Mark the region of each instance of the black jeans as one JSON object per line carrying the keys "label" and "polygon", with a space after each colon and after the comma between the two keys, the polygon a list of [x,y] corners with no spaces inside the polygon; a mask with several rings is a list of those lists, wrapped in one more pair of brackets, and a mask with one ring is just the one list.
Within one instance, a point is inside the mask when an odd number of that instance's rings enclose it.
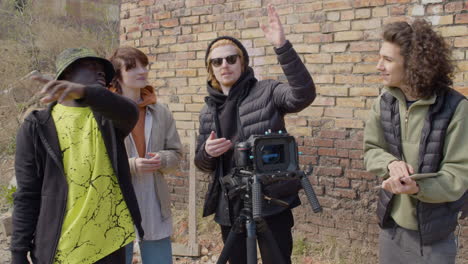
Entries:
{"label": "black jeans", "polygon": [[95,264],[125,264],[126,259],[125,256],[125,247],[123,247],[115,251],[109,255],[95,262]]}
{"label": "black jeans", "polygon": [[[278,214],[264,218],[275,239],[285,263],[290,264],[293,244],[291,229],[294,225],[294,221],[292,213],[290,209],[288,209]],[[230,252],[229,261],[230,264],[247,264],[246,245],[246,234],[243,234],[240,240],[236,241],[236,246],[232,247]],[[262,252],[267,253],[262,256],[262,264],[274,264],[278,262],[271,258],[271,253],[269,255],[265,245],[260,244],[259,246]],[[224,226],[220,225],[222,234],[223,241],[225,243],[231,228],[230,226]]]}

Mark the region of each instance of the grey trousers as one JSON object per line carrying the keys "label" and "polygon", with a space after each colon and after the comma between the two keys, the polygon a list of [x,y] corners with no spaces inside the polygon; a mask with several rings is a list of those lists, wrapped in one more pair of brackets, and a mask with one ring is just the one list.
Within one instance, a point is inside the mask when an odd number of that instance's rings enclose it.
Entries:
{"label": "grey trousers", "polygon": [[421,257],[421,247],[418,232],[396,226],[395,228],[381,229],[379,236],[379,263],[382,264],[455,264],[457,249],[455,238],[453,233],[447,238],[430,245],[422,246],[423,254]]}

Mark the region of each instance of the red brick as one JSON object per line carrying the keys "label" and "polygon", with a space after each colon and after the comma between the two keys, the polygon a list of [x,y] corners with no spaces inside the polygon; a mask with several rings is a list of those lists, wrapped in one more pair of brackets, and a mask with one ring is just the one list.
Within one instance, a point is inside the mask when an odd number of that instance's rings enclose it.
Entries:
{"label": "red brick", "polygon": [[446,13],[450,13],[459,12],[463,10],[467,10],[468,9],[468,5],[464,6],[464,1],[450,1],[446,4],[445,5],[445,11]]}
{"label": "red brick", "polygon": [[377,177],[373,174],[369,172],[361,170],[345,170],[345,177],[351,179],[358,179],[375,180],[376,178]]}
{"label": "red brick", "polygon": [[356,159],[362,159],[363,157],[363,151],[361,150],[350,150],[349,153],[349,158]]}
{"label": "red brick", "polygon": [[354,169],[365,169],[364,165],[363,160],[352,160],[351,163],[351,168]]}
{"label": "red brick", "polygon": [[457,14],[455,17],[455,23],[458,24],[464,24],[468,23],[468,13],[464,13],[460,14]]}
{"label": "red brick", "polygon": [[391,6],[390,9],[390,15],[394,16],[405,15],[406,11],[406,7],[405,5],[401,5],[399,6]]}
{"label": "red brick", "polygon": [[349,157],[349,150],[347,149],[337,149],[337,155],[338,157],[347,158]]}
{"label": "red brick", "polygon": [[319,148],[318,151],[318,155],[321,156],[336,156],[336,149],[328,148]]}
{"label": "red brick", "polygon": [[314,165],[318,164],[317,157],[313,156],[307,156],[301,155],[300,157],[299,155],[299,160],[301,164],[310,164]]}
{"label": "red brick", "polygon": [[173,19],[169,19],[161,20],[160,23],[162,27],[174,27],[179,25],[179,22],[177,18],[171,18]]}
{"label": "red brick", "polygon": [[299,145],[298,150],[300,153],[301,151],[303,155],[317,155],[317,148],[314,147],[300,146]]}
{"label": "red brick", "polygon": [[320,132],[319,136],[325,138],[342,139],[346,138],[346,137],[348,134],[349,133],[345,130],[330,130],[322,129]]}
{"label": "red brick", "polygon": [[342,140],[336,140],[335,142],[335,146],[336,148],[353,149],[361,149],[363,148],[362,141],[343,140]]}
{"label": "red brick", "polygon": [[334,141],[329,139],[313,138],[305,138],[304,140],[304,144],[309,146],[322,147],[333,147],[334,143]]}
{"label": "red brick", "polygon": [[357,198],[357,194],[355,190],[351,189],[347,189],[335,188],[335,190],[334,191],[339,194],[340,197],[349,198],[349,199],[353,199]]}
{"label": "red brick", "polygon": [[350,161],[347,157],[346,159],[340,159],[340,166],[345,169],[348,169],[350,166]]}
{"label": "red brick", "polygon": [[335,186],[337,187],[346,188],[350,187],[350,183],[349,179],[343,178],[336,178],[335,181]]}

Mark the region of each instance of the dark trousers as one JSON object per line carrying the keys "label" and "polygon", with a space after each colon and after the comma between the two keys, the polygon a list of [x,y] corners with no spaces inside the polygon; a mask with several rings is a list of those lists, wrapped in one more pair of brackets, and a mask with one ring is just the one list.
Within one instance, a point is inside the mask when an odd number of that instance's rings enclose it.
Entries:
{"label": "dark trousers", "polygon": [[95,262],[95,264],[125,264],[126,259],[125,256],[125,247],[123,247],[115,251],[109,255]]}
{"label": "dark trousers", "polygon": [[[293,242],[291,230],[294,224],[293,216],[291,210],[287,209],[279,214],[264,218],[275,239],[285,263],[290,264],[293,245]],[[247,264],[246,238],[246,234],[243,234],[234,247],[232,247],[229,257],[229,264]],[[278,262],[271,258],[271,254],[269,254],[265,244],[259,243],[260,251],[264,253],[262,256],[262,264],[274,264]],[[231,228],[230,226],[221,226],[223,242],[226,242],[228,236]]]}

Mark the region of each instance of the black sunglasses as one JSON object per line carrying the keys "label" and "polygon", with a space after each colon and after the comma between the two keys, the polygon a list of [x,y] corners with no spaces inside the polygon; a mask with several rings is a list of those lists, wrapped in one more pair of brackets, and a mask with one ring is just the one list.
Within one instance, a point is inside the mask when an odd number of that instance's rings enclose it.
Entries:
{"label": "black sunglasses", "polygon": [[220,67],[222,64],[224,59],[225,59],[228,64],[232,65],[236,63],[237,59],[240,56],[237,54],[233,54],[235,55],[230,55],[224,58],[218,58],[214,58],[210,60],[211,64],[215,67]]}

